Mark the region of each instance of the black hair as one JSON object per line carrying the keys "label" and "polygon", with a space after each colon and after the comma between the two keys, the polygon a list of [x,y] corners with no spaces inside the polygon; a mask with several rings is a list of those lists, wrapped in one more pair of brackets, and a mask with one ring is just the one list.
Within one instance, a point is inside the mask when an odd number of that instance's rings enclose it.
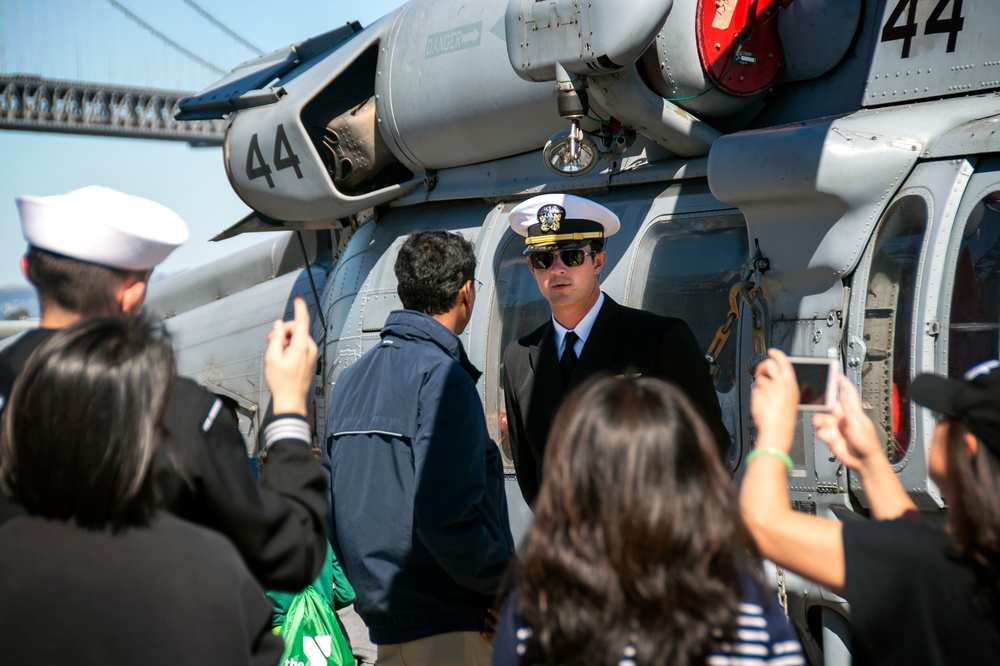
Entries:
{"label": "black hair", "polygon": [[100,316],[61,330],[34,351],[15,383],[0,429],[0,484],[27,512],[54,519],[73,520],[82,527],[118,529],[147,523],[157,505],[150,469],[162,421],[175,381],[173,353],[165,338],[156,334],[143,321]]}
{"label": "black hair", "polygon": [[27,253],[27,278],[37,289],[43,310],[47,304],[54,304],[65,310],[85,317],[116,316],[115,292],[129,279],[134,278],[144,281],[149,277],[145,272],[127,271],[81,261],[31,246]]}
{"label": "black hair", "polygon": [[474,278],[476,259],[473,244],[460,235],[441,230],[415,232],[402,244],[394,268],[398,283],[397,292],[405,308],[429,315],[445,314],[454,307],[460,291],[465,284]]}

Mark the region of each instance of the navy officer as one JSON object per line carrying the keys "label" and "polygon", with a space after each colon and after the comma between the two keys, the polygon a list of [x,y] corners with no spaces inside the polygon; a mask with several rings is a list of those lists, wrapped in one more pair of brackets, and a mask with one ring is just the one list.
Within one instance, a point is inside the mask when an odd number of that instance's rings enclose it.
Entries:
{"label": "navy officer", "polygon": [[515,207],[509,215],[510,228],[525,238],[527,265],[551,311],[551,317],[538,328],[508,346],[503,355],[506,414],[509,441],[519,486],[530,506],[537,495],[542,474],[542,463],[550,425],[566,393],[596,373],[605,373],[653,376],[676,384],[686,393],[709,425],[719,445],[720,454],[725,460],[730,444],[706,360],[689,326],[681,319],[622,306],[600,290],[599,277],[606,263],[605,239],[620,230],[620,220],[610,209],[586,198],[567,194],[545,194],[528,199]]}

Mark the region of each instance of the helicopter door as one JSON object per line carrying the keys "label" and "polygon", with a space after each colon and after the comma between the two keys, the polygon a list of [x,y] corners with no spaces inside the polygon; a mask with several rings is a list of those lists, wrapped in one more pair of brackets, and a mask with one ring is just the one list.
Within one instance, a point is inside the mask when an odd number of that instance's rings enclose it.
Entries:
{"label": "helicopter door", "polygon": [[[745,219],[736,211],[721,212],[670,215],[656,218],[643,231],[636,247],[625,299],[625,304],[663,315],[680,317],[690,325],[702,350],[707,350],[728,314],[730,289],[742,280],[748,249]],[[741,462],[741,406],[739,398],[740,337],[738,328],[734,328],[732,337],[717,358],[718,369],[713,378],[725,425],[731,437],[729,464],[734,471]]]}
{"label": "helicopter door", "polygon": [[[967,160],[919,164],[885,213],[855,277],[850,312],[864,314],[851,319],[846,371],[860,383],[866,410],[877,426],[886,454],[917,505],[924,510],[943,506],[943,499],[926,474],[926,450],[935,425],[933,415],[910,404],[909,391],[913,377],[925,371],[958,376],[974,363],[999,355],[1000,311],[1000,212],[997,204],[1000,176],[996,166],[976,174]],[[852,491],[866,507],[867,499],[857,479],[852,477]]]}
{"label": "helicopter door", "polygon": [[979,171],[971,178],[959,206],[955,224],[950,228],[941,230],[942,241],[946,241],[948,250],[944,258],[944,273],[947,278],[942,285],[951,295],[943,294],[937,326],[932,319],[927,326],[938,334],[933,371],[959,378],[970,368],[984,361],[1000,358],[1000,160],[993,160],[993,170]]}

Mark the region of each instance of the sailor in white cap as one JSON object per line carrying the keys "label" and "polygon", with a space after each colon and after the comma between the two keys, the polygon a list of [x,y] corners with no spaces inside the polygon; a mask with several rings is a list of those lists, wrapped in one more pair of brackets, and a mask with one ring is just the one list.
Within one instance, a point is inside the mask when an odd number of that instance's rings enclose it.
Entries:
{"label": "sailor in white cap", "polygon": [[[163,420],[160,448],[152,466],[162,507],[180,516],[227,534],[263,587],[297,591],[309,584],[318,573],[326,553],[326,487],[321,468],[306,443],[310,440],[303,399],[300,415],[281,414],[265,425],[264,437],[275,431],[286,435],[273,443],[259,486],[255,484],[234,414],[218,397],[185,378],[178,378]],[[0,410],[31,353],[60,330],[92,317],[133,317],[140,311],[152,269],[189,237],[187,227],[178,215],[163,205],[103,187],[86,187],[62,195],[41,197],[23,196],[17,198],[23,234],[30,247],[21,262],[23,272],[39,294],[41,313],[40,327],[27,332],[0,352]],[[308,336],[308,313],[303,302],[296,301],[296,336]],[[20,509],[0,492],[0,521]]]}
{"label": "sailor in white cap", "polygon": [[535,500],[542,477],[542,462],[550,425],[566,393],[597,373],[642,374],[670,381],[682,388],[702,414],[717,439],[723,460],[727,459],[731,440],[722,422],[720,408],[704,356],[689,326],[682,320],[622,306],[601,291],[599,277],[606,263],[605,239],[619,231],[621,224],[615,212],[589,199],[569,194],[544,194],[519,203],[508,215],[511,229],[525,238],[527,264],[550,308],[552,317],[531,333],[510,344],[504,352],[504,378],[507,432],[519,486],[529,505]]}
{"label": "sailor in white cap", "polygon": [[152,269],[188,238],[188,230],[182,219],[169,208],[143,198],[127,195],[106,187],[90,186],[61,195],[38,197],[25,195],[16,198],[23,234],[30,247],[21,264],[23,272],[39,292],[42,328],[60,328],[84,317],[103,315],[131,315],[137,312],[144,299],[147,282]]}

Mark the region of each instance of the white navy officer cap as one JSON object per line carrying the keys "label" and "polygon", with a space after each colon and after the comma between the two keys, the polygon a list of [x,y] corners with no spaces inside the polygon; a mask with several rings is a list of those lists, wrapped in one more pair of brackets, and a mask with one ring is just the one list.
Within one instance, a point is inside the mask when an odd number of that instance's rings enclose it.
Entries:
{"label": "white navy officer cap", "polygon": [[127,195],[107,187],[89,186],[61,195],[39,197],[23,195],[16,198],[24,238],[33,247],[81,261],[123,270],[141,271],[151,269],[162,261],[178,246],[188,238],[188,227],[177,214],[165,206],[143,198]]}
{"label": "white navy officer cap", "polygon": [[526,200],[515,207],[509,215],[509,224],[514,231],[525,238],[526,247],[525,254],[556,249],[574,249],[581,248],[596,240],[602,240],[616,233],[620,227],[620,221],[617,215],[607,208],[586,198],[568,194],[543,194]]}

